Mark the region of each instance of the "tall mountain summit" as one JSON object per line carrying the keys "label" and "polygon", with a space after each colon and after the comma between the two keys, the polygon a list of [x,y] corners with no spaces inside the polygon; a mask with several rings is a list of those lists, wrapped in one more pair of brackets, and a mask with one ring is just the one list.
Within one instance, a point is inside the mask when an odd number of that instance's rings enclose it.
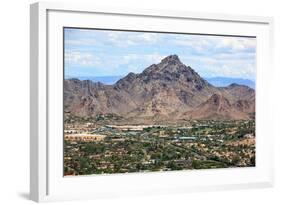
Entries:
{"label": "tall mountain summit", "polygon": [[189,66],[183,64],[177,55],[170,55],[163,59],[157,64],[153,64],[138,74],[130,73],[112,85],[105,85],[99,82],[95,83],[88,80],[69,79],[64,81],[64,105],[65,113],[77,116],[95,116],[101,114],[115,114],[121,116],[131,122],[143,122],[147,121],[158,122],[170,120],[193,119],[221,119],[225,120],[240,119],[250,119],[251,114],[255,112],[255,90],[243,85],[233,84],[227,87],[216,87],[212,85],[205,80]]}

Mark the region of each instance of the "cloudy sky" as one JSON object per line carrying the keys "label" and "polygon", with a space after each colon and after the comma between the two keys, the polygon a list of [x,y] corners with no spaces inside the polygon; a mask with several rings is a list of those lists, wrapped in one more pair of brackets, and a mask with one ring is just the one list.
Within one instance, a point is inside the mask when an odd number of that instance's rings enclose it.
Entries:
{"label": "cloudy sky", "polygon": [[243,37],[230,37],[183,34],[172,34],[141,32],[107,31],[103,30],[75,29],[65,28],[65,75],[69,77],[94,76],[125,76],[128,72],[140,73],[147,67],[152,64],[156,64],[160,62],[162,58],[172,54],[177,54],[183,63],[190,66],[203,77],[214,77],[218,76],[250,79],[255,81],[255,67],[256,39]]}

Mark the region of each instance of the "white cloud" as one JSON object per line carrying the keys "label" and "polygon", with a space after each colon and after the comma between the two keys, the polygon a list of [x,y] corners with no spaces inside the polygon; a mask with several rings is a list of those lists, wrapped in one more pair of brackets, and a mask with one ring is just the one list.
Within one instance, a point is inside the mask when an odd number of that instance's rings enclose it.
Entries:
{"label": "white cloud", "polygon": [[187,48],[192,49],[198,52],[200,52],[208,50],[214,46],[217,42],[216,43],[217,39],[216,38],[212,36],[211,37],[203,36],[187,35],[183,35],[181,36],[177,36],[170,42],[178,46],[189,47]]}
{"label": "white cloud", "polygon": [[140,61],[150,65],[151,64],[155,64],[160,62],[165,56],[166,55],[160,55],[159,53],[145,54],[137,54],[133,53],[135,54],[128,54],[123,56],[122,58],[123,60],[119,63],[124,64],[129,64],[134,63]]}
{"label": "white cloud", "polygon": [[122,58],[122,63],[127,64],[128,64],[132,61],[135,60],[139,60],[140,59],[140,55],[134,54],[126,54],[128,55],[124,55]]}
{"label": "white cloud", "polygon": [[195,51],[205,53],[211,50],[215,52],[233,52],[231,53],[245,51],[251,49],[255,49],[256,45],[256,39],[254,38],[233,37],[221,36],[212,36],[188,35],[184,35],[182,36],[178,36],[174,38],[171,42],[176,45],[179,46],[187,47],[194,50]]}
{"label": "white cloud", "polygon": [[133,35],[129,35],[129,39],[133,40],[134,42],[138,44],[147,43],[155,43],[157,42],[159,38],[159,34],[155,33],[140,33],[142,34]]}
{"label": "white cloud", "polygon": [[65,62],[69,64],[73,64],[85,66],[92,66],[101,65],[102,62],[101,61],[99,57],[93,55],[93,54],[85,52],[71,51],[69,51],[65,53]]}
{"label": "white cloud", "polygon": [[217,67],[217,69],[215,69],[217,74],[219,76],[223,76],[243,78],[247,78],[252,79],[255,75],[255,67],[253,64],[235,63],[238,65],[224,64],[220,66],[222,67]]}
{"label": "white cloud", "polygon": [[222,58],[222,56],[217,57],[211,56],[185,56],[181,58],[183,62],[187,65],[189,65],[200,74],[204,76],[205,77],[218,76],[233,77],[242,78],[246,78],[254,80],[256,71],[256,66],[254,58],[248,57],[250,58],[239,58],[239,54],[237,57],[233,58],[229,55],[224,56],[224,54]]}
{"label": "white cloud", "polygon": [[107,34],[108,40],[115,45],[119,47],[124,47],[141,45],[146,44],[152,44],[156,43],[159,39],[160,38],[159,35],[161,34],[153,33],[141,33],[135,32],[127,33],[119,31],[108,31]]}
{"label": "white cloud", "polygon": [[97,44],[96,40],[89,38],[83,38],[81,39],[69,39],[65,40],[65,44],[71,46],[96,46]]}
{"label": "white cloud", "polygon": [[136,45],[134,44],[136,43],[131,40],[127,38],[126,37],[123,32],[117,31],[113,31],[115,32],[107,32],[107,38],[109,42],[116,46],[121,47],[126,47]]}
{"label": "white cloud", "polygon": [[158,53],[151,53],[153,54],[144,55],[145,60],[149,63],[152,64],[156,64],[160,62],[164,57],[167,57],[164,55],[162,55]]}
{"label": "white cloud", "polygon": [[216,47],[219,48],[229,48],[235,51],[243,51],[243,50],[255,48],[256,44],[256,43],[255,39],[251,38],[247,38],[231,37],[226,37],[219,41],[219,42]]}

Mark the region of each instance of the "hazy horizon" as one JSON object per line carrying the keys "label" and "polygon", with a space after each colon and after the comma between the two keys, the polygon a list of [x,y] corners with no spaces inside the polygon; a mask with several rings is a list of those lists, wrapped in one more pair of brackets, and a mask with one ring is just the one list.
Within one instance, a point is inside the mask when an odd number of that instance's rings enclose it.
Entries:
{"label": "hazy horizon", "polygon": [[[254,89],[255,89],[255,81],[249,80],[251,79],[237,78],[231,78],[218,76],[216,77],[209,78],[207,77],[202,77],[206,80],[213,85],[217,87],[224,87],[229,85],[233,83],[239,84],[241,85],[245,85]],[[76,78],[80,80],[90,80],[94,82],[99,82],[108,85],[112,85],[125,76],[65,76],[65,79],[71,79]]]}

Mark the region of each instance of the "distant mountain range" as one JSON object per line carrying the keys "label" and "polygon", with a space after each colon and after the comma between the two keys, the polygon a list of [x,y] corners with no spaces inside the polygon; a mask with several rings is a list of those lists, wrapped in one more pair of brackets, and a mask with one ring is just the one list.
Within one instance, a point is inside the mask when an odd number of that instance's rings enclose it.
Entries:
{"label": "distant mountain range", "polygon": [[100,82],[107,85],[113,85],[115,83],[124,76],[66,76],[66,79],[69,79],[76,78],[80,80],[90,80],[94,82]]}
{"label": "distant mountain range", "polygon": [[255,90],[249,86],[233,83],[227,86],[216,86],[203,78],[190,67],[183,64],[177,55],[171,55],[163,59],[160,63],[151,65],[140,74],[130,73],[110,86],[100,82],[96,82],[74,78],[64,80],[64,109],[67,116],[71,115],[80,116],[94,116],[102,114],[114,114],[122,117],[126,122],[133,123],[149,123],[153,122],[157,123],[161,122],[196,119],[230,120],[251,119],[255,110]]}
{"label": "distant mountain range", "polygon": [[[234,83],[242,85],[245,85],[254,89],[255,89],[255,82],[251,80],[247,79],[238,78],[220,77],[215,77],[209,78],[205,77],[204,79],[208,81],[211,84],[217,87],[225,87],[229,85]],[[66,79],[76,78],[80,80],[90,80],[94,82],[100,82],[107,85],[111,85],[115,84],[118,80],[124,77],[125,76],[88,76],[90,77],[84,76],[66,76]]]}
{"label": "distant mountain range", "polygon": [[251,80],[247,79],[237,78],[221,77],[214,77],[212,78],[205,78],[208,82],[217,87],[224,87],[234,83],[242,85],[245,85],[254,89],[255,89],[255,82]]}

